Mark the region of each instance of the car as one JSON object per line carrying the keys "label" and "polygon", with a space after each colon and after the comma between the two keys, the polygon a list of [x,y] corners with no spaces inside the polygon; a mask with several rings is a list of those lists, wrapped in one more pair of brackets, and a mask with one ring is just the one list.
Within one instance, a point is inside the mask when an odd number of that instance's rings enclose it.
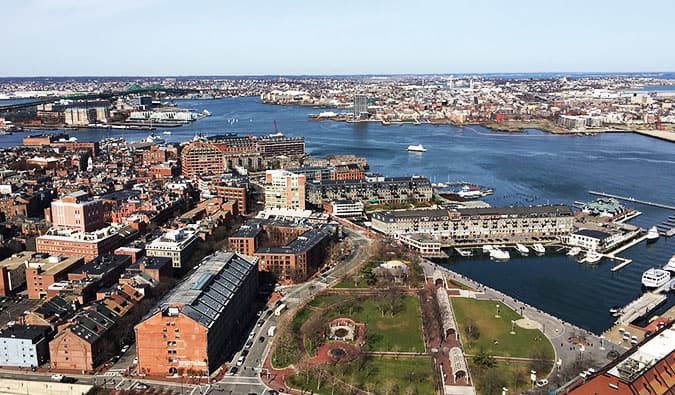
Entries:
{"label": "car", "polygon": [[121,352],[122,354],[126,353],[129,350],[130,346],[128,345],[126,345],[122,347]]}
{"label": "car", "polygon": [[258,317],[260,317],[262,315],[263,311],[261,310],[257,312],[256,315]]}
{"label": "car", "polygon": [[51,376],[51,379],[52,381],[63,382],[65,376],[60,374],[55,374]]}
{"label": "car", "polygon": [[584,371],[580,373],[579,372],[579,376],[583,378],[585,378],[589,375]]}
{"label": "car", "polygon": [[236,364],[238,366],[242,366],[245,360],[245,356],[240,356],[237,361]]}
{"label": "car", "polygon": [[257,326],[259,327],[262,327],[264,324],[264,320],[260,320],[257,322]]}
{"label": "car", "polygon": [[588,373],[592,374],[596,372],[597,371],[593,368],[588,368],[587,371]]}
{"label": "car", "polygon": [[252,331],[248,336],[248,340],[252,340],[255,336],[255,331]]}
{"label": "car", "polygon": [[542,380],[537,381],[536,386],[542,388],[540,387],[545,387],[550,382],[546,379],[542,379]]}
{"label": "car", "polygon": [[132,364],[134,365],[138,365],[138,357],[135,357],[133,360]]}
{"label": "car", "polygon": [[247,349],[245,349],[241,351],[241,355],[245,357],[246,356],[249,354],[249,350]]}
{"label": "car", "polygon": [[284,303],[280,300],[279,300],[275,303],[275,307],[277,307],[281,305],[282,304]]}
{"label": "car", "polygon": [[139,382],[135,384],[133,388],[136,390],[147,390],[151,387],[145,383]]}
{"label": "car", "polygon": [[75,383],[77,382],[77,378],[73,377],[69,377],[67,376],[63,378],[62,382],[64,383],[68,383],[70,384]]}
{"label": "car", "polygon": [[228,376],[232,376],[236,374],[238,372],[238,368],[236,366],[232,366],[227,373]]}
{"label": "car", "polygon": [[263,343],[265,341],[265,337],[264,336],[260,336],[258,339],[259,342]]}
{"label": "car", "polygon": [[249,340],[245,345],[245,348],[251,348],[253,345],[253,341]]}
{"label": "car", "polygon": [[267,393],[267,395],[278,395],[279,393],[278,391],[274,390],[269,390]]}
{"label": "car", "polygon": [[274,312],[271,310],[266,310],[265,315],[267,317],[272,316],[270,315]]}

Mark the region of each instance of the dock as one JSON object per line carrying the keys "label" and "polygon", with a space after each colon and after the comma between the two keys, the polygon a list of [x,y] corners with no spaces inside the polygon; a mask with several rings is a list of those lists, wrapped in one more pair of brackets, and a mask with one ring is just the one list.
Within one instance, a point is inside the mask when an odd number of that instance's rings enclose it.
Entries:
{"label": "dock", "polygon": [[636,320],[648,314],[666,301],[667,296],[659,293],[651,292],[647,292],[621,309],[621,314],[617,320],[617,323],[627,325]]}
{"label": "dock", "polygon": [[660,224],[656,226],[660,235],[666,237],[670,237],[674,235],[675,235],[675,215],[671,215],[664,221]]}
{"label": "dock", "polygon": [[668,205],[660,203],[642,200],[631,197],[628,197],[601,192],[590,190],[592,191],[588,191],[589,194],[603,197],[612,198],[625,201],[651,206],[675,211],[675,206]]}

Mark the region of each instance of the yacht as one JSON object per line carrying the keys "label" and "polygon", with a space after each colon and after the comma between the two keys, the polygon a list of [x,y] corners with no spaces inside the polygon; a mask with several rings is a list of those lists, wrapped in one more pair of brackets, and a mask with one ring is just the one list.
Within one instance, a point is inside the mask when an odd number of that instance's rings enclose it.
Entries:
{"label": "yacht", "polygon": [[658,240],[660,236],[659,237],[658,229],[654,226],[648,230],[646,237],[647,243],[652,243]]}
{"label": "yacht", "polygon": [[153,133],[151,133],[145,140],[145,142],[156,144],[164,144],[165,142],[165,140],[161,137]]}
{"label": "yacht", "polygon": [[163,134],[166,135],[170,135],[173,133],[170,131],[163,131]]}
{"label": "yacht", "polygon": [[602,255],[593,250],[591,250],[586,254],[585,261],[587,263],[595,263],[599,262],[602,258]]}
{"label": "yacht", "polygon": [[670,272],[675,272],[675,255],[673,255],[668,262],[662,269]]}
{"label": "yacht", "polygon": [[426,152],[427,150],[420,144],[416,145],[409,145],[407,149],[408,151],[413,152]]}
{"label": "yacht", "polygon": [[510,255],[508,251],[501,250],[497,248],[495,248],[490,251],[490,257],[496,260],[506,260],[510,259]]}
{"label": "yacht", "polygon": [[516,247],[517,251],[522,255],[528,255],[529,251],[529,250],[525,245],[518,243],[517,242]]}
{"label": "yacht", "polygon": [[492,251],[494,247],[491,245],[483,245],[482,248],[483,253],[488,253]]}
{"label": "yacht", "polygon": [[545,253],[545,249],[543,245],[539,243],[536,243],[532,245],[533,250],[538,254],[543,254]]}
{"label": "yacht", "polygon": [[567,253],[568,256],[574,256],[578,255],[581,251],[581,248],[577,247],[572,247]]}
{"label": "yacht", "polygon": [[670,281],[671,275],[668,271],[660,269],[651,268],[643,273],[642,278],[642,283],[645,287],[650,288],[656,288],[660,287],[664,285]]}

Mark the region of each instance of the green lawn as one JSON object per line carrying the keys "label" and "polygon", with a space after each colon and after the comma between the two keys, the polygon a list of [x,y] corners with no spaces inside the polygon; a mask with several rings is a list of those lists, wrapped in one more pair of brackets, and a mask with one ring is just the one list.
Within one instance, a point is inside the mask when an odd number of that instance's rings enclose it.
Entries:
{"label": "green lawn", "polygon": [[[427,357],[403,358],[396,359],[391,357],[370,357],[362,363],[358,361],[342,364],[334,364],[325,365],[325,369],[335,377],[353,386],[375,394],[402,394],[406,393],[417,394],[434,394],[433,368],[431,359]],[[317,374],[313,372],[308,375],[304,372],[291,377],[287,380],[293,387],[317,394],[326,395],[331,394],[334,389],[334,395],[348,394],[349,392],[337,385],[333,388],[332,382],[323,380],[321,387],[317,390]]]}
{"label": "green lawn", "polygon": [[377,307],[375,300],[369,298],[358,301],[351,315],[344,312],[342,314],[335,309],[330,310],[327,314],[329,319],[345,316],[361,323],[365,323],[369,341],[368,348],[372,351],[422,352],[425,350],[421,332],[421,319],[418,299],[414,296],[403,296],[403,307],[396,315],[386,314],[383,318]]}
{"label": "green lawn", "polygon": [[317,307],[322,307],[330,305],[338,302],[344,299],[344,295],[334,294],[323,294],[317,296],[311,301],[307,304],[310,306]]}
{"label": "green lawn", "polygon": [[[451,298],[459,331],[463,342],[465,353],[474,355],[483,349],[495,356],[531,357],[536,349],[547,359],[554,359],[554,351],[551,343],[538,329],[529,330],[515,327],[515,336],[509,333],[512,327],[511,321],[523,318],[501,302],[490,300],[481,300],[465,298]],[[468,339],[465,329],[466,323],[472,321],[479,330],[479,337],[475,339]],[[496,304],[500,305],[500,318],[496,318]]]}
{"label": "green lawn", "polygon": [[305,306],[294,316],[292,320],[291,327],[294,332],[298,332],[304,323],[308,320],[311,315],[312,311],[309,307]]}

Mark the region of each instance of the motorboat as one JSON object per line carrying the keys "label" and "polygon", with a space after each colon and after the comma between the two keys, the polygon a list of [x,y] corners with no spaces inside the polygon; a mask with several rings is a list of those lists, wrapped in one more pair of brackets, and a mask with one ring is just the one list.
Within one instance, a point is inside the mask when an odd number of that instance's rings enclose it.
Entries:
{"label": "motorboat", "polygon": [[532,245],[533,250],[538,254],[543,254],[546,252],[544,247],[543,245],[539,243],[536,243]]}
{"label": "motorboat", "polygon": [[593,250],[591,250],[586,254],[585,261],[587,263],[595,263],[599,262],[602,258],[602,255]]}
{"label": "motorboat", "polygon": [[170,131],[163,131],[163,134],[166,135],[172,135],[172,132]]}
{"label": "motorboat", "polygon": [[153,133],[152,133],[144,140],[148,143],[159,144],[164,144],[165,142],[165,140],[161,137]]}
{"label": "motorboat", "polygon": [[487,253],[491,252],[494,247],[491,245],[483,245],[482,248],[483,253]]}
{"label": "motorboat", "polygon": [[665,270],[671,272],[675,272],[675,256],[674,254],[663,268],[663,270]]}
{"label": "motorboat", "polygon": [[572,247],[567,253],[568,256],[576,256],[581,252],[581,248],[579,247]]}
{"label": "motorboat", "polygon": [[621,306],[615,305],[616,306],[612,306],[609,310],[610,314],[611,314],[614,316],[616,316],[620,314],[621,312]]}
{"label": "motorboat", "polygon": [[417,145],[409,145],[407,149],[410,152],[424,152],[428,151],[423,147],[422,143]]}
{"label": "motorboat", "polygon": [[647,243],[652,243],[658,240],[660,236],[658,230],[656,226],[654,226],[649,229],[647,233],[646,238]]}
{"label": "motorboat", "polygon": [[645,287],[650,288],[656,288],[660,287],[664,285],[670,281],[671,275],[669,271],[654,268],[650,268],[642,274],[642,283]]}
{"label": "motorboat", "polygon": [[524,245],[520,243],[516,243],[516,248],[518,252],[522,255],[528,255],[529,251],[529,249]]}
{"label": "motorboat", "polygon": [[490,257],[496,260],[506,260],[510,259],[510,255],[508,251],[502,250],[497,248],[493,248],[490,252]]}

